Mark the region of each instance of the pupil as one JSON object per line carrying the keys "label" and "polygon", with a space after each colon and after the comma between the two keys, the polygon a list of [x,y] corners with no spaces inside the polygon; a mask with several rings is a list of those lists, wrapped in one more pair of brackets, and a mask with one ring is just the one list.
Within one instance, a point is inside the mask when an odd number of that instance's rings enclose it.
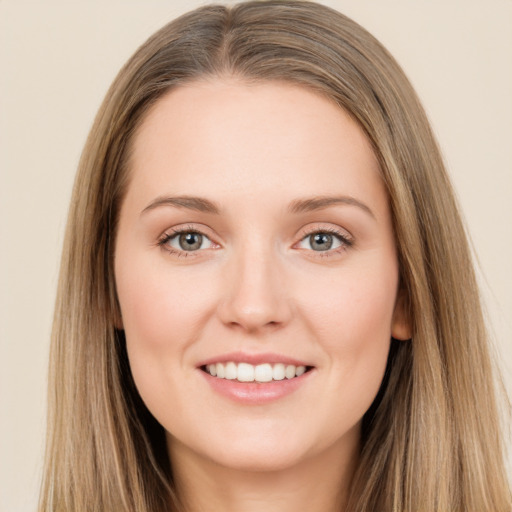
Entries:
{"label": "pupil", "polygon": [[318,233],[313,235],[312,236],[310,241],[312,249],[320,251],[330,249],[333,243],[333,236],[326,233]]}
{"label": "pupil", "polygon": [[183,250],[189,251],[196,250],[200,248],[202,244],[202,235],[195,233],[186,233],[181,235],[180,235],[179,239],[180,245]]}

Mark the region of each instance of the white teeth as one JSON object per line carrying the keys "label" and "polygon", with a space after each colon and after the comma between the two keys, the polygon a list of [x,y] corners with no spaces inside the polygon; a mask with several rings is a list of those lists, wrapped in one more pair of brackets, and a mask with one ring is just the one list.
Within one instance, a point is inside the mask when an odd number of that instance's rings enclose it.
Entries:
{"label": "white teeth", "polygon": [[232,362],[228,362],[226,365],[225,370],[225,378],[231,380],[235,380],[237,377],[237,366],[236,364]]}
{"label": "white teeth", "polygon": [[296,372],[295,374],[296,376],[300,376],[305,373],[306,368],[304,367],[306,366],[299,366],[296,368]]}
{"label": "white teeth", "polygon": [[275,364],[273,367],[272,372],[272,376],[273,380],[283,380],[285,377],[285,368],[283,364]]}
{"label": "white teeth", "polygon": [[225,378],[225,368],[223,364],[221,363],[217,363],[216,366],[216,376],[220,378]]}
{"label": "white teeth", "polygon": [[260,382],[270,382],[272,379],[272,366],[269,364],[260,364],[255,367],[255,381]]}
{"label": "white teeth", "polygon": [[279,381],[285,379],[290,379],[303,375],[306,370],[305,366],[286,365],[279,363],[272,365],[267,363],[258,365],[253,365],[246,363],[240,363],[229,362],[223,363],[210,364],[206,366],[206,371],[211,375],[215,377],[231,380],[237,380],[241,382],[258,382],[262,383],[274,381]]}
{"label": "white teeth", "polygon": [[255,370],[254,366],[246,363],[239,363],[237,369],[238,373],[237,377],[239,381],[244,382],[254,382]]}
{"label": "white teeth", "polygon": [[295,377],[296,367],[293,365],[287,365],[285,371],[285,377],[288,379]]}

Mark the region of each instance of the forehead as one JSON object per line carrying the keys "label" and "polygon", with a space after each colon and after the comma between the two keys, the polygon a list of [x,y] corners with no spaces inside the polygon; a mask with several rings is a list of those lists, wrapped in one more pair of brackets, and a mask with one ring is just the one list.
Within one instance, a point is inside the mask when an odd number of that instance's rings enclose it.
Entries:
{"label": "forehead", "polygon": [[264,194],[267,199],[292,200],[298,196],[343,193],[368,197],[374,202],[386,202],[378,164],[369,142],[357,123],[341,108],[328,99],[303,87],[281,82],[244,83],[238,80],[221,78],[187,84],[172,90],[159,100],[147,115],[135,135],[130,164],[132,176],[129,193],[135,189],[148,200],[164,193],[206,195],[215,194],[221,201],[224,196]]}

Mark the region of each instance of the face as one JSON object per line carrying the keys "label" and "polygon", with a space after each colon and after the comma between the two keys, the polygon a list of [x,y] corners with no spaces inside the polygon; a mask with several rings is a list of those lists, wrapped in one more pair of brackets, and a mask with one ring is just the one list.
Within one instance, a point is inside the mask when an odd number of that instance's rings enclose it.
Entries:
{"label": "face", "polygon": [[185,453],[235,469],[280,469],[330,454],[342,455],[357,447],[361,419],[375,397],[383,377],[391,337],[407,338],[407,326],[397,301],[398,267],[388,200],[371,147],[358,125],[341,109],[319,95],[299,87],[281,83],[247,84],[239,81],[218,79],[190,84],[173,90],[160,100],[144,120],[135,137],[130,167],[131,179],[121,210],[115,253],[115,275],[130,364],[136,386],[147,407],[166,430],[171,458]]}

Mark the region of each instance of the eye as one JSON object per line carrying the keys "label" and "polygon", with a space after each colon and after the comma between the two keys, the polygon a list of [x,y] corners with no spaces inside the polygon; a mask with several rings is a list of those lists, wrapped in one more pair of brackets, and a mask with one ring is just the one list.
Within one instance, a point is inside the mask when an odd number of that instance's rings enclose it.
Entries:
{"label": "eye", "polygon": [[302,239],[297,246],[298,248],[312,250],[318,252],[326,252],[350,246],[352,243],[347,237],[341,234],[327,231],[316,231],[318,232],[311,233]]}
{"label": "eye", "polygon": [[163,238],[160,240],[159,244],[172,252],[193,252],[214,247],[213,242],[205,235],[199,232],[191,230],[185,230],[181,231],[174,231],[170,234],[165,234]]}

